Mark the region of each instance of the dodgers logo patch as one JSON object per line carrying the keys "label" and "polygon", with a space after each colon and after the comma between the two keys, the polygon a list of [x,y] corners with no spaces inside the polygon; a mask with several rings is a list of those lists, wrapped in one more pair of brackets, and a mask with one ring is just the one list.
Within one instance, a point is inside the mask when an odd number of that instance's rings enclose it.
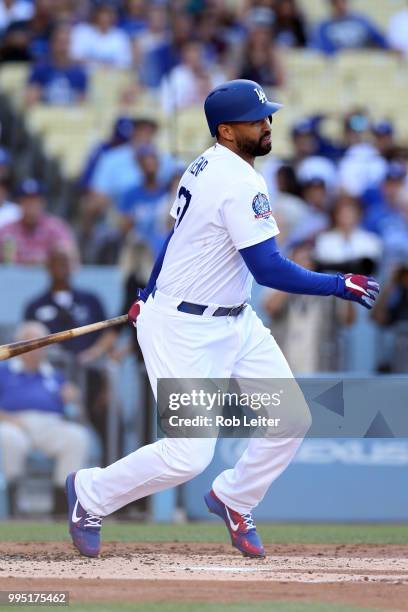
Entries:
{"label": "dodgers logo patch", "polygon": [[252,203],[252,207],[255,214],[255,219],[265,218],[269,217],[272,213],[269,201],[267,196],[262,193],[258,193],[254,198]]}

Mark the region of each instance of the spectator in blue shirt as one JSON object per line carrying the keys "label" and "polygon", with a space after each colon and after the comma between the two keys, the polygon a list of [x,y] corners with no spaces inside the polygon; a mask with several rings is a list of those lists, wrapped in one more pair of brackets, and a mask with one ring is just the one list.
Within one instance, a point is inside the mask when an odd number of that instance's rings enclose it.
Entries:
{"label": "spectator in blue shirt", "polygon": [[58,6],[61,6],[61,3],[54,3],[49,0],[35,0],[35,13],[29,23],[30,31],[30,50],[33,57],[38,60],[42,60],[46,58],[49,53],[50,45],[50,39],[56,19],[56,10]]}
{"label": "spectator in blue shirt", "polygon": [[324,157],[336,162],[344,153],[344,148],[334,143],[327,137],[322,134],[320,127],[325,118],[325,115],[316,115],[302,119],[295,123],[292,129],[292,140],[295,153],[294,162],[299,162],[306,157],[313,155]]}
{"label": "spectator in blue shirt", "polygon": [[[78,389],[66,381],[61,371],[54,369],[47,360],[45,349],[41,349],[24,354],[8,362],[0,367],[0,446],[2,458],[2,468],[9,490],[11,511],[16,511],[16,494],[19,481],[25,474],[28,455],[32,449],[37,449],[56,460],[53,477],[54,493],[54,514],[61,514],[65,512],[64,482],[67,474],[86,466],[90,443],[87,429],[81,424],[67,421],[64,417],[67,412],[74,412],[80,417],[80,398]],[[26,322],[19,328],[16,340],[28,340],[50,333],[45,326],[37,322]]]}
{"label": "spectator in blue shirt", "polygon": [[390,161],[392,160],[397,149],[397,144],[395,138],[395,134],[394,127],[391,121],[387,120],[381,120],[376,122],[372,126],[372,131],[374,138],[374,144],[381,156]]}
{"label": "spectator in blue shirt", "polygon": [[391,162],[388,166],[385,178],[379,186],[367,190],[363,195],[364,212],[363,217],[363,227],[380,235],[384,242],[386,260],[385,264],[403,258],[408,258],[408,219],[405,211],[407,199],[407,193],[404,187],[406,171],[403,165],[398,162]]}
{"label": "spectator in blue shirt", "polygon": [[331,17],[319,24],[316,34],[313,46],[325,53],[330,55],[342,50],[349,49],[377,48],[388,49],[388,45],[384,36],[370,20],[363,15],[349,11],[348,0],[328,0],[331,6]]}
{"label": "spectator in blue shirt", "polygon": [[[136,152],[140,146],[152,144],[157,133],[158,125],[155,120],[140,118],[136,121],[131,142],[121,146],[102,155],[95,169],[90,186],[91,190],[104,202],[105,208],[112,202],[117,206],[126,190],[141,182],[142,175],[137,158]],[[166,181],[170,180],[175,168],[175,162],[173,157],[165,153],[160,153],[160,167],[159,172],[161,180]],[[100,205],[103,211],[104,206]]]}
{"label": "spectator in blue shirt", "polygon": [[362,199],[364,206],[364,216],[363,221],[365,226],[373,231],[380,234],[381,232],[381,221],[384,216],[399,210],[400,197],[403,189],[406,172],[404,166],[398,162],[391,162],[388,166],[385,178],[380,185],[371,188],[365,191]]}
{"label": "spectator in blue shirt", "polygon": [[161,222],[163,216],[161,212],[163,206],[167,204],[165,196],[167,192],[167,184],[160,181],[158,174],[159,166],[159,158],[157,150],[151,145],[144,145],[137,151],[137,159],[142,172],[143,179],[141,184],[136,185],[125,192],[119,204],[119,210],[124,234],[133,231],[136,237],[148,243],[155,257],[160,253],[164,239],[167,234],[167,229]]}
{"label": "spectator in blue shirt", "polygon": [[195,26],[191,15],[186,12],[180,11],[169,12],[163,3],[152,3],[148,10],[148,28],[136,39],[136,46],[139,59],[139,77],[142,84],[153,89],[158,88],[162,80],[181,60],[181,49],[192,39]]}
{"label": "spectator in blue shirt", "polygon": [[32,69],[28,82],[26,93],[26,102],[28,106],[38,103],[54,105],[70,105],[84,102],[87,91],[87,76],[84,68],[72,62],[69,54],[70,40],[70,27],[64,24],[55,27],[51,40],[51,58],[35,65]]}
{"label": "spectator in blue shirt", "polygon": [[294,152],[292,161],[295,165],[307,157],[318,154],[319,144],[316,130],[313,121],[309,118],[305,118],[297,121],[293,126],[291,132],[292,143]]}
{"label": "spectator in blue shirt", "polygon": [[113,127],[112,133],[109,139],[96,145],[90,153],[85,165],[85,167],[79,180],[79,184],[82,189],[87,189],[90,185],[97,165],[103,154],[129,142],[132,137],[135,123],[130,117],[122,116],[117,119]]}
{"label": "spectator in blue shirt", "polygon": [[[82,258],[88,263],[98,263],[113,264],[117,262],[118,250],[120,246],[121,237],[107,218],[107,212],[113,205],[116,209],[127,190],[141,184],[143,177],[136,153],[140,146],[153,144],[158,128],[156,121],[146,118],[141,118],[136,120],[131,142],[112,149],[102,154],[94,170],[87,195],[83,202],[81,232]],[[170,181],[176,168],[176,161],[173,156],[167,153],[159,152],[159,180],[165,183]]]}
{"label": "spectator in blue shirt", "polygon": [[147,27],[147,18],[146,14],[147,4],[144,0],[125,0],[122,15],[119,21],[119,25],[131,38],[136,37],[142,33]]}

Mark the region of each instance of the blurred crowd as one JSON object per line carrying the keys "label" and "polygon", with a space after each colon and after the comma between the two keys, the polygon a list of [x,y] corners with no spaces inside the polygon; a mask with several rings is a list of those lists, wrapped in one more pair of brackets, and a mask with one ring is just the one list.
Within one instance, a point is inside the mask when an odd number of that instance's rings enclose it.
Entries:
{"label": "blurred crowd", "polygon": [[[323,116],[308,117],[298,122],[292,128],[293,154],[291,159],[280,160],[270,156],[261,169],[268,185],[280,232],[279,240],[283,250],[296,261],[298,257],[306,267],[320,271],[350,272],[376,276],[387,288],[373,314],[373,320],[381,326],[393,328],[400,345],[398,359],[381,354],[382,348],[378,347],[378,365],[383,371],[408,372],[408,319],[406,278],[404,271],[408,270],[408,147],[397,139],[392,121],[386,120],[373,121],[366,109],[357,108],[344,116],[342,136],[334,141],[325,136],[324,125],[327,118]],[[332,300],[332,304],[306,296],[289,296],[271,291],[265,298],[264,307],[273,320],[274,333],[282,336],[280,343],[296,372],[348,369],[348,357],[341,345],[342,332],[355,322],[358,313],[355,308]]]}
{"label": "blurred crowd", "polygon": [[[311,50],[330,56],[348,49],[377,49],[404,57],[408,52],[408,7],[393,15],[384,31],[368,16],[355,11],[353,0],[326,0],[326,17],[317,23],[302,11],[299,0],[153,0],[0,0],[0,63],[25,62],[30,66],[24,104],[79,105],[86,101],[93,72],[107,67],[130,71],[134,76],[133,85],[121,94],[127,99],[155,91],[165,113],[202,103],[209,90],[226,78],[252,78],[268,88],[286,85],[282,57],[288,48]],[[342,124],[342,132],[335,138],[327,136],[327,116],[299,117],[291,130],[292,158],[278,159],[272,155],[261,166],[281,232],[280,240],[283,250],[291,255],[298,246],[307,244],[316,269],[339,269],[375,273],[382,278],[392,277],[399,265],[408,261],[407,142],[401,142],[389,117],[373,120],[369,109],[357,108],[335,119]],[[13,162],[6,148],[0,148],[0,262],[25,264],[43,264],[57,243],[70,249],[73,262],[89,264],[121,264],[129,274],[136,269],[139,281],[144,281],[169,229],[169,212],[180,176],[191,159],[181,159],[159,147],[160,126],[153,117],[122,115],[115,120],[110,136],[90,150],[78,182],[80,210],[73,224],[46,211],[54,209],[47,196],[47,185],[30,176],[17,184],[13,179]]]}
{"label": "blurred crowd", "polygon": [[[314,24],[296,0],[156,0],[0,0],[0,65],[20,62],[30,66],[23,102],[28,110],[38,104],[71,107],[87,103],[93,71],[113,68],[132,73],[132,84],[119,93],[126,104],[152,92],[165,115],[201,104],[210,89],[229,78],[255,79],[269,90],[285,87],[284,54],[287,49],[303,49],[331,56],[349,49],[376,49],[408,59],[408,6],[392,16],[384,32],[368,16],[354,11],[353,0],[327,0],[326,19]],[[92,147],[77,182],[80,204],[77,218],[69,221],[54,214],[46,183],[31,175],[17,181],[13,158],[0,140],[0,262],[46,266],[50,287],[25,306],[26,326],[18,331],[19,338],[45,327],[52,332],[107,318],[102,305],[94,294],[77,290],[70,277],[81,264],[121,264],[125,278],[121,313],[126,312],[138,286],[145,284],[153,262],[169,230],[169,213],[180,177],[191,160],[164,151],[158,146],[160,126],[151,116],[124,114],[115,119],[109,137]],[[265,178],[280,231],[280,246],[287,255],[309,269],[373,274],[380,278],[384,288],[372,318],[378,326],[396,331],[394,350],[377,364],[382,371],[408,372],[408,142],[402,142],[390,118],[372,118],[373,109],[357,107],[334,118],[343,127],[335,138],[326,127],[332,117],[322,115],[299,117],[291,129],[292,155],[282,160],[271,154],[258,165]],[[108,354],[117,358],[131,351],[140,359],[135,340],[121,352],[115,348],[120,329],[96,336],[85,336],[63,346],[73,365],[89,372],[79,395],[66,390],[59,374],[53,374],[45,356],[0,368],[0,439],[7,437],[20,449],[17,462],[4,459],[10,483],[18,479],[31,442],[40,448],[44,445],[28,416],[15,414],[29,409],[23,402],[17,405],[9,392],[17,377],[25,374],[34,388],[42,376],[51,398],[38,394],[38,406],[43,405],[51,426],[58,427],[66,409],[85,416],[106,443],[109,387],[105,370],[97,361]],[[262,296],[265,314],[295,373],[345,369],[341,331],[353,325],[358,314],[352,304],[268,291]],[[57,460],[54,482],[57,508],[60,503],[63,467],[70,461],[70,472],[79,460],[70,449],[48,449]],[[78,424],[65,436],[83,444],[84,433]],[[106,463],[106,446],[100,462]]]}
{"label": "blurred crowd", "polygon": [[[13,515],[21,515],[20,492],[28,478],[35,476],[37,463],[51,478],[51,511],[57,518],[64,514],[66,503],[64,489],[65,475],[91,463],[105,466],[120,457],[125,451],[125,428],[130,424],[136,430],[127,433],[134,443],[150,442],[149,402],[144,400],[144,388],[139,384],[137,396],[132,398],[132,414],[126,425],[120,394],[114,392],[119,372],[112,366],[132,352],[137,362],[141,357],[134,334],[120,346],[114,346],[126,325],[105,331],[85,334],[49,348],[34,350],[4,362],[0,367],[0,471],[7,486],[9,512]],[[45,260],[47,283],[44,292],[34,294],[24,305],[22,322],[18,325],[12,340],[26,341],[63,330],[90,324],[107,318],[104,304],[94,292],[77,287],[72,275],[77,266],[76,254],[70,241],[58,240],[47,251]],[[127,312],[141,282],[134,273],[127,280],[121,312]],[[138,513],[145,511],[145,500],[136,504]],[[140,373],[133,362],[133,378],[139,377]],[[44,466],[44,456],[52,462]]]}
{"label": "blurred crowd", "polygon": [[170,112],[174,106],[182,107],[201,102],[208,90],[226,78],[249,78],[257,81],[265,87],[284,85],[285,79],[281,58],[287,48],[311,49],[331,56],[345,49],[361,49],[376,48],[403,55],[408,54],[408,8],[394,15],[389,23],[388,30],[383,32],[370,18],[353,10],[353,0],[327,0],[327,18],[320,23],[312,23],[301,10],[296,0],[242,0],[235,2],[223,0],[91,0],[2,0],[0,4],[0,63],[27,62],[31,67],[25,101],[29,106],[39,101],[50,104],[69,105],[86,100],[90,76],[95,69],[106,67],[131,70],[134,74],[134,85],[124,96],[137,96],[145,89],[160,93],[165,110]]}

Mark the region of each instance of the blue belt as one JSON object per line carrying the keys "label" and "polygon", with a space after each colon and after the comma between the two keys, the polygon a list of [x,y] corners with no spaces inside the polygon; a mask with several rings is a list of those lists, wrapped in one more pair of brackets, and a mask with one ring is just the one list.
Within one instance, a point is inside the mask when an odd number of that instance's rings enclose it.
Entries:
{"label": "blue belt", "polygon": [[[208,307],[207,305],[203,305],[182,301],[177,307],[178,311],[190,314],[193,314],[201,316]],[[225,307],[218,307],[211,316],[237,316],[246,308],[247,304],[242,304],[231,308]],[[156,285],[152,292],[152,297],[154,298],[156,291]]]}
{"label": "blue belt", "polygon": [[[199,315],[203,315],[208,306],[183,301],[177,306],[177,310],[186,313]],[[231,308],[225,307],[218,307],[212,315],[216,317],[221,316],[237,316],[246,308],[246,304],[242,304]]]}

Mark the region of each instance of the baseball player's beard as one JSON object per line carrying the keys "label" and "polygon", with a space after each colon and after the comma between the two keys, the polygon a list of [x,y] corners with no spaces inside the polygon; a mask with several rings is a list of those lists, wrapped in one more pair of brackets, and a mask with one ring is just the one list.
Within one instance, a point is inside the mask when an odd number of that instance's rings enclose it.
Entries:
{"label": "baseball player's beard", "polygon": [[236,143],[238,148],[244,155],[252,157],[265,156],[271,151],[272,145],[271,141],[265,141],[265,136],[269,136],[269,134],[264,135],[257,141],[237,138]]}

